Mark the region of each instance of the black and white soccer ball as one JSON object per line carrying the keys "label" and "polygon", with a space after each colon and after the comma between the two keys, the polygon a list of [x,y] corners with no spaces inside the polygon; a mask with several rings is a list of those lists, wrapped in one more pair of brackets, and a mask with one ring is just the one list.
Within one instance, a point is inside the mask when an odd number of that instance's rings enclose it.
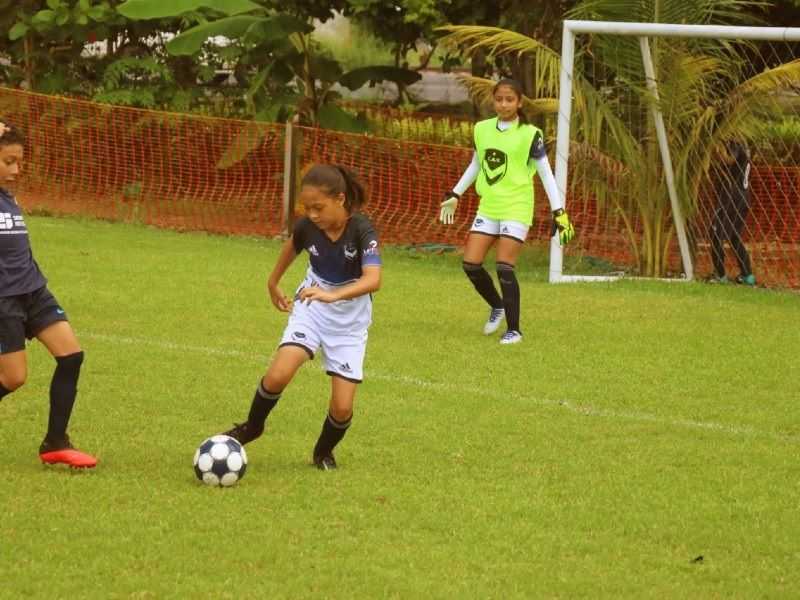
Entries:
{"label": "black and white soccer ball", "polygon": [[243,446],[235,439],[226,435],[215,435],[203,441],[195,452],[193,464],[196,477],[207,485],[227,487],[235,485],[245,474],[247,465],[247,455]]}

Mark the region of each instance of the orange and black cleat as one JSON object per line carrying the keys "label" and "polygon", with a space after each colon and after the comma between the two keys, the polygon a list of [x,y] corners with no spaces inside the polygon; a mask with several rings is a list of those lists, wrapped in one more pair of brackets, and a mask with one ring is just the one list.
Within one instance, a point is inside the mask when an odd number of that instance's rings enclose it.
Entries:
{"label": "orange and black cleat", "polygon": [[71,443],[68,436],[64,436],[64,438],[53,440],[46,438],[42,443],[39,450],[39,456],[42,462],[46,464],[65,464],[74,469],[93,468],[97,465],[97,459],[90,455],[74,448]]}

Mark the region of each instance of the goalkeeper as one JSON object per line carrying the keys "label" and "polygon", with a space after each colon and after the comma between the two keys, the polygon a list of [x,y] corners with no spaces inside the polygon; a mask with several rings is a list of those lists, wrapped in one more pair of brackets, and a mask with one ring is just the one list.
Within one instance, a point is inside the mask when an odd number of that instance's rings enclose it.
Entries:
{"label": "goalkeeper", "polygon": [[[474,181],[480,202],[468,236],[462,263],[463,269],[477,291],[490,307],[489,316],[482,331],[487,335],[495,333],[505,318],[507,329],[500,340],[500,344],[513,344],[523,341],[520,326],[520,289],[515,273],[515,265],[533,220],[534,208],[533,175],[538,172],[548,197],[553,215],[553,235],[557,234],[562,246],[574,238],[574,229],[566,213],[549,164],[541,130],[529,123],[522,111],[523,95],[521,85],[513,79],[502,79],[493,88],[493,107],[498,116],[476,123],[474,130],[475,152],[471,163],[453,189],[447,192],[441,205],[440,221],[452,225],[459,198]],[[496,243],[496,269],[502,295],[498,292],[490,275],[482,265],[488,251]]]}

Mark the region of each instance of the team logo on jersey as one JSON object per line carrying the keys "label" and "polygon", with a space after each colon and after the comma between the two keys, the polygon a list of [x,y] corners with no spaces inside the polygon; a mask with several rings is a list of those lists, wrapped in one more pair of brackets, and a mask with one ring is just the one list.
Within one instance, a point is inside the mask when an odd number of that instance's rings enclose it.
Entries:
{"label": "team logo on jersey", "polygon": [[482,168],[488,185],[493,185],[500,181],[506,174],[508,161],[507,156],[504,152],[498,149],[490,148],[485,151],[482,163]]}
{"label": "team logo on jersey", "polygon": [[348,243],[344,248],[344,255],[347,260],[353,260],[357,257],[358,252],[357,248],[352,244]]}
{"label": "team logo on jersey", "polygon": [[314,256],[319,256],[319,254],[315,246],[315,245],[312,244],[307,250],[309,253],[310,254]]}
{"label": "team logo on jersey", "polygon": [[479,226],[483,224],[484,222],[485,221],[481,218],[479,217],[474,220],[474,226]]}
{"label": "team logo on jersey", "polygon": [[546,154],[545,145],[543,140],[541,136],[537,135],[533,142],[532,156],[536,158],[541,158]]}
{"label": "team logo on jersey", "polygon": [[305,340],[307,336],[303,333],[298,331],[294,331],[291,335],[293,339],[298,340]]}
{"label": "team logo on jersey", "polygon": [[10,230],[16,227],[21,228],[25,228],[25,224],[24,219],[21,215],[13,215],[10,213],[4,212],[0,214],[0,230]]}
{"label": "team logo on jersey", "polygon": [[378,244],[377,240],[371,240],[368,245],[363,254],[366,256],[375,255],[379,254],[378,248]]}

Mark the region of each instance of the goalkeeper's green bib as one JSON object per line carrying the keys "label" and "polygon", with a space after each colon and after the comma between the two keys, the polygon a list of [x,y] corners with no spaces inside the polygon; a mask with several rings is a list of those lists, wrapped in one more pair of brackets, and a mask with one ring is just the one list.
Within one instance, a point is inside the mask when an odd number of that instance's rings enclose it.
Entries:
{"label": "goalkeeper's green bib", "polygon": [[536,171],[535,165],[528,166],[531,146],[536,134],[542,132],[531,124],[517,124],[504,131],[497,130],[498,119],[496,117],[475,123],[474,132],[474,143],[480,163],[480,170],[476,183],[476,190],[480,198],[478,211],[482,216],[495,220],[511,220],[530,225],[533,219],[534,203],[534,188],[532,178]]}

